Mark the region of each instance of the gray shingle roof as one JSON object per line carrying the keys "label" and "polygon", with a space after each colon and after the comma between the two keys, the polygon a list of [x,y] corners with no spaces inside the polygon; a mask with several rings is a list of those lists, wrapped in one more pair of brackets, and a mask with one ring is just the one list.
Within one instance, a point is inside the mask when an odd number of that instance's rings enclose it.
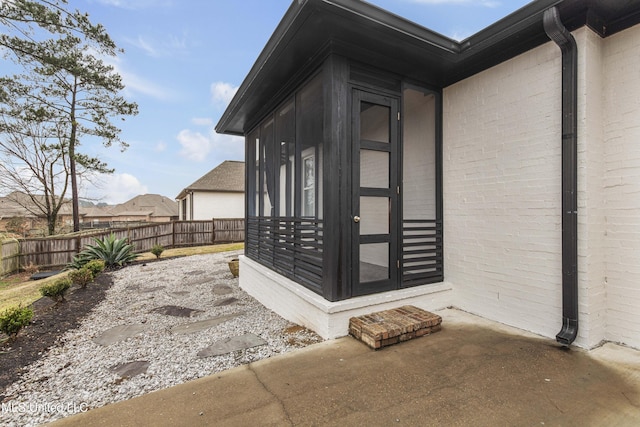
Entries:
{"label": "gray shingle roof", "polygon": [[182,190],[176,199],[180,199],[184,197],[187,192],[194,191],[221,192],[244,192],[244,185],[245,163],[240,161],[233,161],[227,160],[222,163],[187,187]]}
{"label": "gray shingle roof", "polygon": [[111,211],[117,215],[122,215],[123,213],[140,212],[148,213],[149,212],[153,212],[153,216],[157,217],[168,216],[178,216],[178,204],[169,198],[158,194],[147,194],[137,196],[124,203],[114,206]]}

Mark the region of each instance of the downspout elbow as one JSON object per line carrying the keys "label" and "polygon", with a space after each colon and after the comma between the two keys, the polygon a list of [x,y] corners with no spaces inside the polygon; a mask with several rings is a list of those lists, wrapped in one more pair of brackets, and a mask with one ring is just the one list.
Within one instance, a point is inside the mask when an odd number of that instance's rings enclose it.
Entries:
{"label": "downspout elbow", "polygon": [[556,340],[563,345],[569,345],[576,339],[578,332],[578,274],[577,267],[578,253],[577,244],[578,240],[577,231],[578,216],[577,207],[577,45],[574,38],[561,22],[557,8],[553,7],[545,11],[543,18],[544,29],[549,38],[558,45],[562,53],[562,310],[563,316],[562,329],[556,336]]}

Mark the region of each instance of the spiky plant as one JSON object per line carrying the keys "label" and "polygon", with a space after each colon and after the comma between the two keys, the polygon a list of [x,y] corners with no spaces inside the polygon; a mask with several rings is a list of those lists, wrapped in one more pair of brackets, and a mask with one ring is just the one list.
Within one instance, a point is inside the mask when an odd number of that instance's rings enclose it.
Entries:
{"label": "spiky plant", "polygon": [[133,250],[133,245],[127,243],[126,239],[117,239],[114,233],[109,234],[102,239],[94,238],[96,245],[88,245],[80,252],[76,256],[67,268],[72,268],[79,269],[92,260],[103,260],[106,268],[115,267],[120,267],[135,260],[139,256]]}

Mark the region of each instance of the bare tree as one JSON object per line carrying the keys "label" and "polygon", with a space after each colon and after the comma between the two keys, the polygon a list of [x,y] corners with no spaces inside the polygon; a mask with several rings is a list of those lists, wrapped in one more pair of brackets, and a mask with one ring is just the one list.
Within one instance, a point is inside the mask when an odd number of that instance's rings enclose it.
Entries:
{"label": "bare tree", "polygon": [[56,126],[43,120],[34,120],[38,113],[26,111],[19,113],[15,110],[13,116],[2,115],[0,119],[0,180],[0,186],[6,191],[11,191],[9,198],[35,216],[46,218],[48,235],[55,234],[58,214],[64,203],[69,181],[68,150]]}

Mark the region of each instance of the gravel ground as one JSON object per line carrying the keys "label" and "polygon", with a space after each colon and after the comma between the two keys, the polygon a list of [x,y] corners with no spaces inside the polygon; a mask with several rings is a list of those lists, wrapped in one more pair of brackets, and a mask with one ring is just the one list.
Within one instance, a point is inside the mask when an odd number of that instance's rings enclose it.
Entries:
{"label": "gravel ground", "polygon": [[[50,351],[30,367],[20,380],[8,387],[0,420],[0,424],[12,426],[31,426],[55,420],[78,412],[134,397],[322,341],[320,337],[283,319],[263,306],[239,288],[237,278],[232,278],[226,262],[240,252],[228,252],[218,254],[200,255],[130,266],[112,273],[114,282],[105,299],[86,317],[78,328],[67,332]],[[268,344],[213,357],[198,357],[198,352],[216,342],[252,332]],[[145,331],[128,339],[106,346],[99,345],[92,340],[110,328],[121,325],[144,325]],[[178,335],[169,329],[174,326],[239,312],[244,314],[200,332]],[[111,370],[114,366],[135,361],[147,361],[150,365],[145,373],[123,378]],[[151,310],[168,305],[184,307],[201,311],[192,313],[190,318],[155,313]],[[216,306],[222,302],[229,304]]]}

